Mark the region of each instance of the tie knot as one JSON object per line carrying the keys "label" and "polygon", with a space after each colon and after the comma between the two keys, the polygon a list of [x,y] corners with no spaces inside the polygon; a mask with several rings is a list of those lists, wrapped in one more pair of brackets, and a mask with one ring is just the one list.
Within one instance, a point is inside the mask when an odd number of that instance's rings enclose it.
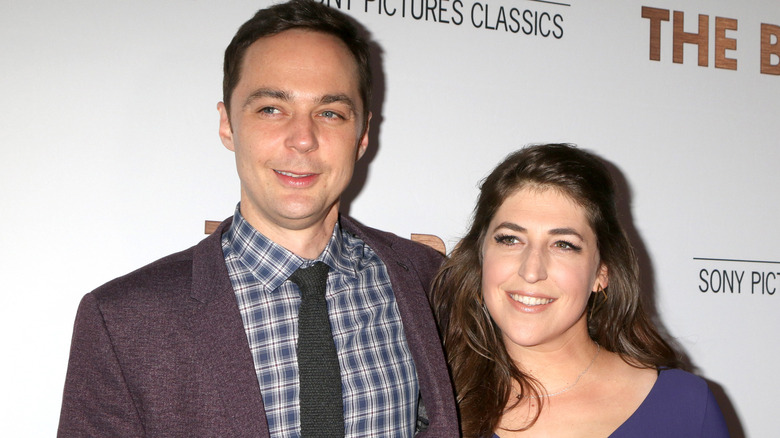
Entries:
{"label": "tie knot", "polygon": [[330,269],[328,265],[320,261],[318,261],[311,266],[304,268],[299,268],[288,278],[300,288],[302,295],[306,295],[312,293],[318,293],[324,296],[327,282],[327,276]]}

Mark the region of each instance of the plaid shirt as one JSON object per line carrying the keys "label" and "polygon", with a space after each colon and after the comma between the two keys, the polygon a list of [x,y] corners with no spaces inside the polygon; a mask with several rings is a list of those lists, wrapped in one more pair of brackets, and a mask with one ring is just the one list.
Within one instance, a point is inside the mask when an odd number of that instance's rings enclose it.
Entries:
{"label": "plaid shirt", "polygon": [[[325,262],[330,268],[327,282],[326,301],[341,372],[346,437],[370,436],[385,437],[410,437],[414,434],[419,389],[413,359],[405,338],[402,323],[385,265],[361,239],[342,231],[338,223],[325,249],[316,260]],[[312,265],[316,261],[301,258],[266,238],[245,221],[237,207],[231,228],[222,235],[222,247],[228,271],[242,317],[262,395],[271,437],[300,437],[298,366],[296,356],[300,291],[288,278],[298,267]]]}

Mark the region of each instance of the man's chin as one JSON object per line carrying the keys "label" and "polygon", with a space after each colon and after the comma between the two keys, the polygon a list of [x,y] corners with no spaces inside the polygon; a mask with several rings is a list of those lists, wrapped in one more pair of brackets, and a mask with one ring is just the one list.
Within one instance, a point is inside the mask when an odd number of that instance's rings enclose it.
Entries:
{"label": "man's chin", "polygon": [[338,216],[338,205],[337,203],[326,209],[316,207],[309,204],[286,204],[285,209],[279,212],[277,221],[279,225],[288,230],[302,230],[320,227],[332,228]]}

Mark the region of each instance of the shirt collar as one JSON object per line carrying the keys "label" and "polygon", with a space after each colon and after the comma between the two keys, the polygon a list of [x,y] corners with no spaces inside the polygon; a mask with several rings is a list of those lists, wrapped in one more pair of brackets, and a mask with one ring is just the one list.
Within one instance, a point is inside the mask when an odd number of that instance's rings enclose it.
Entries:
{"label": "shirt collar", "polygon": [[350,262],[339,222],[335,224],[331,237],[322,253],[314,260],[304,259],[271,240],[258,231],[244,219],[241,213],[239,204],[236,208],[230,229],[226,231],[228,244],[228,248],[262,285],[265,291],[270,292],[275,290],[295,272],[299,267],[312,265],[315,261],[321,261],[327,264],[331,270],[352,277],[357,276],[355,266]]}

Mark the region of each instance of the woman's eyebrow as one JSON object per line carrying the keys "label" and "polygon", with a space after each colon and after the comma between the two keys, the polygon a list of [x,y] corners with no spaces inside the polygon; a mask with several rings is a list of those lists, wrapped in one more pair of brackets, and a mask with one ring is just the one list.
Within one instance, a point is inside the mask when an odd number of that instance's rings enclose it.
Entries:
{"label": "woman's eyebrow", "polygon": [[548,234],[553,235],[573,235],[580,239],[580,240],[584,240],[584,239],[581,234],[574,229],[572,228],[554,228],[556,229],[551,229],[548,233]]}
{"label": "woman's eyebrow", "polygon": [[495,232],[497,230],[502,228],[506,228],[516,232],[523,233],[527,231],[527,229],[515,223],[514,223],[506,221],[499,224],[495,227],[493,231]]}

